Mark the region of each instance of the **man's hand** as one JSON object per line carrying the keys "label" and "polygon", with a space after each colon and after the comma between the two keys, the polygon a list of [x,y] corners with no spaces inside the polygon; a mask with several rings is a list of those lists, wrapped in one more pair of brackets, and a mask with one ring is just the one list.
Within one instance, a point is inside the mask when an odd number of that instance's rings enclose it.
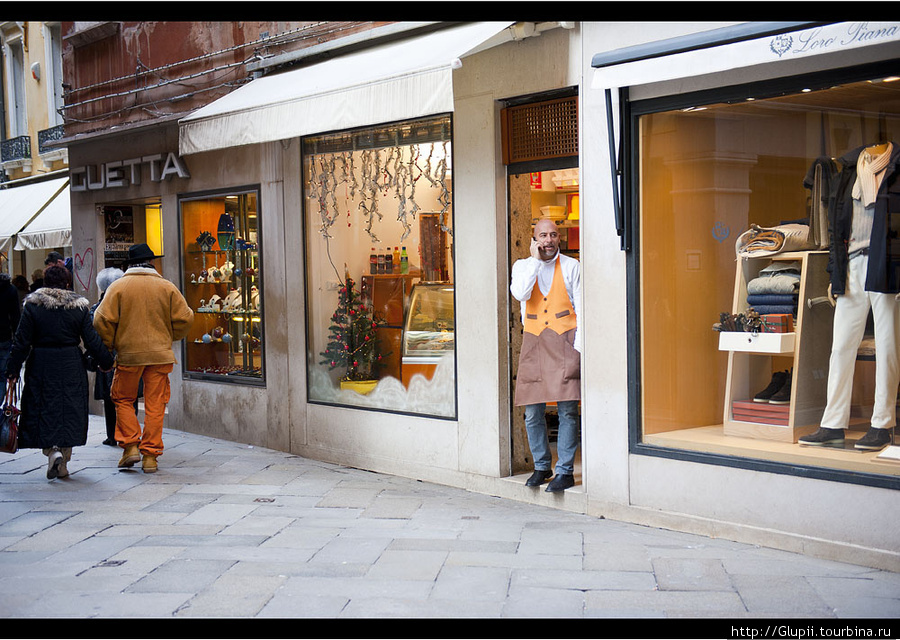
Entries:
{"label": "man's hand", "polygon": [[[828,300],[832,307],[835,307],[836,301],[837,296],[832,293],[832,285],[830,284],[828,285],[827,296]],[[897,295],[900,297],[900,294]]]}
{"label": "man's hand", "polygon": [[541,260],[538,242],[533,238],[531,238],[530,249],[530,256],[538,260]]}

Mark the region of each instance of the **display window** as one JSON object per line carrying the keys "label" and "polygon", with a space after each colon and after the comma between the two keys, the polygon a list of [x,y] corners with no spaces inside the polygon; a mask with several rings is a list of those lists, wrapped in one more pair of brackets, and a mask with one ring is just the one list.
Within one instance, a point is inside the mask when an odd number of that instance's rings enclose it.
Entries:
{"label": "display window", "polygon": [[[631,263],[638,275],[632,298],[638,302],[640,405],[634,424],[639,448],[713,454],[717,460],[753,459],[774,470],[815,468],[831,477],[896,486],[890,478],[900,475],[893,425],[898,393],[897,380],[887,372],[898,357],[893,335],[898,322],[896,238],[900,225],[895,164],[888,161],[900,136],[900,81],[895,77],[859,75],[839,81],[822,77],[818,88],[794,78],[794,88],[765,96],[765,86],[732,87],[711,99],[707,95],[634,103],[631,118],[637,155],[635,231],[638,242]],[[830,290],[832,262],[841,256],[854,274],[881,271],[886,288],[878,302],[863,292],[850,329],[850,291],[837,296]],[[829,205],[837,199],[847,204],[838,223],[829,217]],[[872,427],[883,427],[873,447],[864,438]],[[813,438],[821,426],[834,427],[833,438]],[[870,161],[881,162],[881,169],[858,171]],[[842,356],[832,356],[832,345],[840,343]],[[881,247],[875,260],[868,247]]]}
{"label": "display window", "polygon": [[308,390],[310,401],[449,418],[456,417],[455,322],[453,249],[451,116],[443,116],[305,138],[302,145],[307,272]]}
{"label": "display window", "polygon": [[259,198],[256,189],[185,197],[180,198],[181,235],[183,258],[182,280],[185,297],[195,314],[191,330],[184,342],[184,375],[189,378],[257,384],[263,384],[264,325],[259,223]]}

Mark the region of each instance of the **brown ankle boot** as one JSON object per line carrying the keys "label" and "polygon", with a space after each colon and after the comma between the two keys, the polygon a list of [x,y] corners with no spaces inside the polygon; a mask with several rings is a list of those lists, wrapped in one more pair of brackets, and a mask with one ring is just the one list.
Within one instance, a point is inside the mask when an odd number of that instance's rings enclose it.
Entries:
{"label": "brown ankle boot", "polygon": [[144,454],[142,460],[142,469],[144,473],[154,473],[158,470],[157,460],[157,456],[152,454]]}
{"label": "brown ankle boot", "polygon": [[123,454],[118,463],[118,468],[129,468],[142,459],[137,444],[130,444],[125,446]]}

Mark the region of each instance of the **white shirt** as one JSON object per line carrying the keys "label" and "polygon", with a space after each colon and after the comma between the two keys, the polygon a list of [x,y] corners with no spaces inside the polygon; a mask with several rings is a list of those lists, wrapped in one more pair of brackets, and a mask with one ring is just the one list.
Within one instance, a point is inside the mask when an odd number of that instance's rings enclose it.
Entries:
{"label": "white shirt", "polygon": [[546,262],[531,257],[524,259],[517,260],[512,267],[510,292],[520,303],[523,324],[526,304],[531,295],[536,281],[540,291],[545,295],[549,293],[554,275],[556,262],[558,257],[566,290],[576,315],[576,330],[573,347],[580,353],[581,349],[581,296],[580,265],[579,261],[558,252],[556,257]]}

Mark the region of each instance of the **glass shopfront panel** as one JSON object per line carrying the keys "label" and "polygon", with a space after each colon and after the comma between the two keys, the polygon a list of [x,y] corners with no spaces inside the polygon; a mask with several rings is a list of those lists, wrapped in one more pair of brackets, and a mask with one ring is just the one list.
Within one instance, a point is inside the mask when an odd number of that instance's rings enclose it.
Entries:
{"label": "glass shopfront panel", "polygon": [[308,383],[310,401],[452,418],[456,413],[451,136],[451,117],[445,116],[312,137],[303,140],[303,176],[307,269]]}
{"label": "glass shopfront panel", "polygon": [[[825,408],[835,310],[828,297],[829,232],[827,206],[841,164],[836,159],[863,145],[879,153],[887,142],[900,140],[900,80],[865,77],[841,84],[823,83],[821,89],[798,89],[774,97],[731,98],[739,89],[731,89],[728,102],[710,102],[657,109],[635,104],[638,158],[638,251],[640,327],[641,444],[779,463],[886,476],[900,476],[900,465],[888,458],[897,447],[863,451],[854,446],[868,430],[872,413],[877,355],[872,344],[872,316],[855,359],[849,424],[844,443],[831,446],[806,446],[798,440],[816,430]],[[789,235],[750,239],[751,225],[799,233],[793,241]]]}
{"label": "glass shopfront panel", "polygon": [[259,384],[263,383],[264,324],[263,320],[258,195],[256,189],[206,195],[181,197],[180,207],[183,260],[182,285],[185,296],[195,315],[192,328],[184,343],[184,371],[187,378]]}

